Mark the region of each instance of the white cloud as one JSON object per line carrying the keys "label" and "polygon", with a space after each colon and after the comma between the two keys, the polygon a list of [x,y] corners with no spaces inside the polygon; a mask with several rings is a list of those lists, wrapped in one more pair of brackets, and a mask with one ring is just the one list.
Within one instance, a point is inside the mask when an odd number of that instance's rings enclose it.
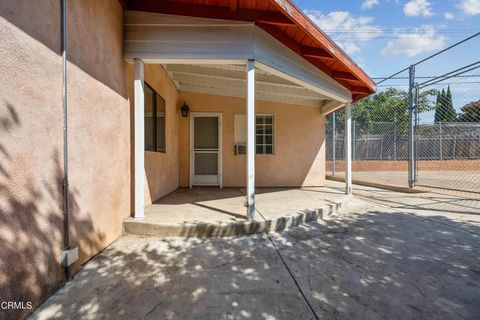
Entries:
{"label": "white cloud", "polygon": [[379,0],[364,0],[361,7],[365,10],[370,9],[376,5],[379,5]]}
{"label": "white cloud", "polygon": [[428,17],[433,15],[433,14],[430,2],[427,0],[412,0],[405,4],[405,5],[403,10],[406,16],[417,16]]}
{"label": "white cloud", "polygon": [[470,15],[476,15],[480,14],[480,0],[462,0],[461,2],[457,4],[457,7],[461,9],[465,14]]}
{"label": "white cloud", "polygon": [[383,34],[381,27],[375,25],[373,17],[359,16],[355,16],[345,11],[336,11],[325,14],[317,10],[305,10],[306,15],[335,41],[347,54],[357,53],[361,51],[361,44],[369,41]]}
{"label": "white cloud", "polygon": [[397,55],[409,57],[412,57],[422,53],[435,51],[445,47],[446,38],[441,35],[437,35],[435,28],[430,25],[427,25],[417,28],[411,33],[396,32],[396,39],[389,41],[386,46],[381,51],[381,55]]}
{"label": "white cloud", "polygon": [[455,16],[453,13],[449,12],[445,12],[444,15],[445,19],[450,20],[452,20],[456,17]]}
{"label": "white cloud", "polygon": [[352,42],[340,42],[342,41],[336,43],[349,55],[352,55],[361,51],[360,47],[356,44]]}

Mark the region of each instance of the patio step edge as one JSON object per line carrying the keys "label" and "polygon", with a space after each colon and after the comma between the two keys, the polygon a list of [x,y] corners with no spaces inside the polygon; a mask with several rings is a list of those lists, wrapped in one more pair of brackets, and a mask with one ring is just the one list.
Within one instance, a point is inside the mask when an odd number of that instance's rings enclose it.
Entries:
{"label": "patio step edge", "polygon": [[161,224],[129,218],[123,221],[123,230],[124,234],[130,234],[148,236],[179,237],[196,237],[200,238],[211,237],[230,237],[248,235],[270,232],[278,232],[308,223],[312,223],[337,213],[341,210],[341,208],[351,197],[345,196],[340,199],[315,210],[310,210],[292,215],[278,217],[276,219],[226,223],[184,223],[175,225],[173,224]]}

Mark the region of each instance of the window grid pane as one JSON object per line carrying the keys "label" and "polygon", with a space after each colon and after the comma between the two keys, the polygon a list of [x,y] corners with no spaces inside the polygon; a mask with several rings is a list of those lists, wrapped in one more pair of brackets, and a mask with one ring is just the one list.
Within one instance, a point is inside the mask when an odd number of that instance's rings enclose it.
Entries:
{"label": "window grid pane", "polygon": [[274,121],[273,116],[256,116],[256,154],[274,154]]}

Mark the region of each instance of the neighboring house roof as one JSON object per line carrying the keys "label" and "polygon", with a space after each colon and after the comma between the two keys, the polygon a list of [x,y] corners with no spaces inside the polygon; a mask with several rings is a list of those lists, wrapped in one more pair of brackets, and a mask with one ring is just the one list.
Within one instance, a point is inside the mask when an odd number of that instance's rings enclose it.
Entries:
{"label": "neighboring house roof", "polygon": [[343,85],[352,92],[353,100],[356,101],[375,92],[376,90],[375,84],[363,70],[357,65],[324,33],[300,10],[289,0],[119,0],[125,9],[177,15],[244,21],[251,21],[267,32],[299,55]]}

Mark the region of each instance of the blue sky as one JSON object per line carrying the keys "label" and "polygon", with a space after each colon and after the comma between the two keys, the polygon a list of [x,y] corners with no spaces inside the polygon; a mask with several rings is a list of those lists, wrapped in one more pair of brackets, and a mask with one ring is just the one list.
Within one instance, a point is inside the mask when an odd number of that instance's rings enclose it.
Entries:
{"label": "blue sky", "polygon": [[[294,0],[295,4],[309,16],[325,32],[342,47],[344,51],[372,77],[385,77],[418,61],[475,33],[480,31],[480,0],[311,0]],[[417,75],[424,76],[440,75],[480,60],[480,36],[428,62],[417,66]],[[457,109],[467,102],[480,99],[480,84],[462,84],[451,87],[453,91]],[[405,79],[389,83],[406,84]],[[476,70],[476,74],[480,74],[480,70]],[[480,78],[475,78],[477,82]]]}
{"label": "blue sky", "polygon": [[[319,0],[294,0],[297,6],[301,9],[328,34],[367,72],[373,77],[386,76],[437,51],[473,34],[480,31],[480,0]],[[434,61],[434,69],[421,66],[419,72],[438,71],[438,63],[445,64],[445,72],[456,68],[480,58],[480,36],[471,42]]]}

